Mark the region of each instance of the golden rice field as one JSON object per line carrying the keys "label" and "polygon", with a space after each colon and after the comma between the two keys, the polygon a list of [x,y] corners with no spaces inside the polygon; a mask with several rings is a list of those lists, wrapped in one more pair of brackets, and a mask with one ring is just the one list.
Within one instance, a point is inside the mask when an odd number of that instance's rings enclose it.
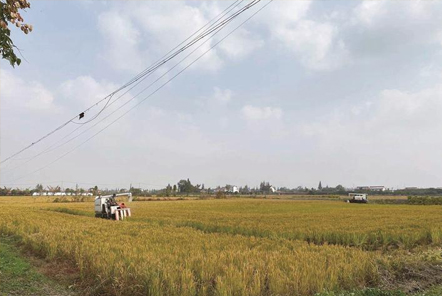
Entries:
{"label": "golden rice field", "polygon": [[442,237],[442,210],[440,206],[380,205],[359,205],[328,201],[291,201],[246,199],[143,202],[131,202],[133,217],[125,221],[110,221],[93,217],[93,206],[92,202],[76,203],[51,203],[45,198],[14,198],[0,197],[0,205],[7,208],[8,214],[0,215],[0,234],[19,236],[25,246],[37,254],[48,259],[67,260],[77,267],[88,294],[135,295],[313,295],[318,292],[346,290],[378,285],[380,264],[387,261],[385,253],[386,248],[410,249],[420,246],[440,246]]}

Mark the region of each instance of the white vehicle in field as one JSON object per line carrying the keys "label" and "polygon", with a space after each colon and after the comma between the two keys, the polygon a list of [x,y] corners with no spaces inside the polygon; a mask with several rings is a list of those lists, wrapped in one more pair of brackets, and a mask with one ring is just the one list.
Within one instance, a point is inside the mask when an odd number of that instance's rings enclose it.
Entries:
{"label": "white vehicle in field", "polygon": [[349,193],[349,200],[347,200],[347,202],[352,203],[368,203],[368,196],[367,194],[357,193]]}
{"label": "white vehicle in field", "polygon": [[129,191],[129,193],[123,193],[110,195],[100,196],[96,196],[95,201],[95,217],[99,217],[107,219],[118,220],[122,220],[126,217],[131,217],[131,211],[124,203],[118,204],[116,201],[116,197],[121,196],[128,196],[128,201],[131,202],[132,200],[132,195]]}

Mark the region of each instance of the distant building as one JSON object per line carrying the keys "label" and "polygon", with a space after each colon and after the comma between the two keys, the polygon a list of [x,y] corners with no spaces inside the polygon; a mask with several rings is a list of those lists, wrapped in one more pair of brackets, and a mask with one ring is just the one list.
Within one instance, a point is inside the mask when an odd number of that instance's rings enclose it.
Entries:
{"label": "distant building", "polygon": [[355,189],[359,190],[368,191],[386,191],[386,187],[384,186],[359,186]]}
{"label": "distant building", "polygon": [[232,185],[234,186],[223,187],[217,188],[212,191],[215,193],[219,192],[230,193],[239,193],[239,189],[238,186]]}
{"label": "distant building", "polygon": [[355,188],[358,190],[364,190],[366,191],[370,190],[370,186],[359,186]]}
{"label": "distant building", "polygon": [[384,186],[370,186],[370,190],[373,191],[386,191],[386,187]]}

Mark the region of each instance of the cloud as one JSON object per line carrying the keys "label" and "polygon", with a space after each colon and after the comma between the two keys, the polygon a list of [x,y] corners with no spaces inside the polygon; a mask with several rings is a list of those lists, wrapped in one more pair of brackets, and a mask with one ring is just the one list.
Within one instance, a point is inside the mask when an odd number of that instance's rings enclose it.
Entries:
{"label": "cloud", "polygon": [[354,22],[357,23],[361,23],[365,25],[369,26],[373,25],[376,21],[378,19],[385,15],[387,11],[386,6],[386,1],[364,1],[356,7],[353,12]]}
{"label": "cloud", "polygon": [[215,87],[214,90],[214,92],[211,98],[213,100],[219,103],[224,104],[225,104],[230,102],[233,95],[233,92],[229,89],[225,89],[223,90],[217,87]]}
{"label": "cloud", "polygon": [[430,88],[421,90],[413,93],[401,91],[396,89],[386,90],[381,92],[378,100],[374,106],[374,115],[368,124],[372,128],[386,129],[393,128],[400,128],[406,133],[412,130],[417,130],[432,129],[442,124],[442,120],[439,115],[442,111],[442,84]]}
{"label": "cloud", "polygon": [[[331,171],[331,167],[342,168],[341,176],[349,181],[354,180],[358,182],[365,180],[379,180],[383,183],[398,184],[413,184],[419,182],[425,186],[434,186],[440,183],[441,174],[440,169],[442,162],[439,157],[442,140],[439,136],[442,119],[439,115],[442,111],[442,84],[438,84],[431,87],[413,92],[394,89],[387,89],[380,92],[372,100],[344,107],[338,107],[317,121],[299,126],[297,132],[307,142],[313,141],[317,161],[322,161],[325,169]],[[380,175],[374,175],[377,170]]]}
{"label": "cloud", "polygon": [[25,108],[29,111],[48,111],[55,112],[57,109],[54,103],[54,95],[43,85],[39,82],[35,81],[26,81],[7,70],[2,70],[0,74],[1,85],[0,89],[2,97],[2,108],[8,109],[19,108]]}
{"label": "cloud", "polygon": [[117,11],[111,10],[101,13],[98,17],[98,29],[103,36],[106,42],[103,58],[109,62],[116,69],[121,70],[138,71],[142,69],[142,66],[139,61],[143,58],[143,60],[147,60],[140,47],[141,32],[136,27],[131,18]]}
{"label": "cloud", "polygon": [[[275,1],[183,75],[117,123],[55,165],[44,175],[32,177],[33,181],[67,179],[109,183],[149,180],[161,184],[189,177],[197,182],[209,180],[215,185],[231,181],[251,184],[269,176],[276,185],[284,183],[289,186],[317,184],[319,177],[328,184],[377,183],[393,186],[407,184],[423,186],[440,184],[440,157],[441,97],[442,27],[440,23],[442,3],[435,1],[335,2]],[[126,82],[127,78],[164,54],[233,2],[118,2],[90,3],[86,9],[97,14],[85,13],[83,26],[78,27],[78,18],[64,16],[55,18],[78,29],[70,31],[70,40],[83,40],[85,44],[102,44],[93,51],[99,60],[98,64],[84,59],[68,59],[83,52],[73,45],[57,51],[39,50],[39,63],[26,63],[11,71],[3,69],[1,74],[2,150],[5,155],[11,154],[52,129],[84,108],[90,106],[117,88],[112,82]],[[21,41],[26,47],[47,48],[48,39],[58,39],[60,31],[54,30]],[[231,171],[231,163],[241,163],[247,170],[237,173]],[[40,16],[34,22],[41,27],[47,20]],[[217,172],[207,175],[207,167],[217,167]],[[85,31],[94,21],[98,30]],[[48,63],[61,64],[61,68],[43,66]],[[62,148],[67,149],[79,143],[79,139]],[[83,137],[88,137],[104,125],[100,125]],[[63,130],[55,136],[63,137],[69,130]],[[216,42],[211,40],[198,54]],[[47,161],[57,155],[48,153]],[[67,2],[61,5],[69,9],[71,4]]]}
{"label": "cloud", "polygon": [[220,43],[219,47],[223,53],[232,59],[241,59],[247,56],[251,53],[264,45],[264,41],[258,36],[253,34],[249,31],[243,28],[239,28],[236,32]]}
{"label": "cloud", "polygon": [[[339,26],[327,20],[323,21],[314,20],[308,17],[311,9],[311,1],[281,1],[275,3],[266,15],[264,22],[269,30],[273,39],[277,41],[296,57],[305,68],[315,71],[329,71],[340,67],[345,64],[348,53],[344,42],[340,37],[340,30]],[[328,19],[333,19],[329,16]]]}
{"label": "cloud", "polygon": [[389,60],[392,56],[396,59],[400,57],[407,60],[412,55],[416,55],[422,51],[424,46],[425,47],[440,43],[442,34],[439,19],[442,12],[442,6],[440,2],[420,1],[408,1],[404,2],[386,1],[363,1],[356,6],[350,13],[348,22],[342,25],[345,37],[347,48],[351,51],[353,59],[356,60],[356,57],[363,61],[370,58]]}
{"label": "cloud", "polygon": [[[202,9],[183,3],[170,3],[165,2],[156,4],[150,3],[137,4],[137,8],[133,10],[129,13],[130,17],[134,19],[143,34],[143,37],[151,41],[145,44],[149,55],[153,56],[160,57],[186,39],[206,24],[209,20]],[[212,71],[218,70],[222,66],[223,62],[214,49],[208,53],[196,64],[192,68],[202,69]],[[192,55],[195,57],[203,53],[209,49],[213,41],[204,44]],[[198,45],[203,42],[200,42],[186,52],[189,53]]]}
{"label": "cloud", "polygon": [[284,26],[283,27],[289,26],[294,24],[298,21],[306,17],[312,5],[312,1],[275,1],[273,4],[269,5],[267,9],[262,13],[265,16],[261,20],[269,25],[273,24],[274,27]]}
{"label": "cloud", "polygon": [[409,1],[402,3],[396,3],[393,1],[372,1],[366,0],[360,2],[353,10],[351,19],[354,24],[370,27],[376,27],[380,28],[385,22],[389,22],[394,27],[398,25],[401,26],[408,21],[421,21],[425,22],[437,16],[440,11],[441,7],[437,2],[423,1]]}
{"label": "cloud", "polygon": [[338,27],[328,23],[321,23],[308,20],[303,20],[298,22],[294,27],[282,27],[274,34],[283,42],[286,47],[297,55],[303,65],[309,69],[321,71],[324,70],[333,70],[343,65],[346,62],[347,50],[343,40],[338,38]]}
{"label": "cloud", "polygon": [[377,60],[390,62],[392,56],[396,59],[406,59],[422,50],[422,45],[431,46],[437,44],[442,44],[442,32],[439,22],[439,17],[442,12],[442,6],[439,2],[419,1],[396,2],[392,1],[363,1],[354,6],[342,7],[332,2],[329,8],[321,13],[316,12],[318,5],[314,6],[309,2],[303,1],[282,1],[270,6],[264,17],[260,20],[266,27],[276,45],[281,45],[308,70],[317,72],[332,71],[353,64],[363,64]]}
{"label": "cloud", "polygon": [[[119,3],[114,4],[112,8],[100,14],[98,18],[98,27],[105,44],[103,56],[110,65],[120,70],[127,70],[131,72],[136,72],[146,67],[153,61],[157,60],[209,22],[214,16],[214,11],[220,12],[221,10],[218,3],[206,4],[197,3],[190,4],[183,2],[172,3],[167,2],[140,2],[123,5]],[[230,36],[217,47],[207,53],[191,68],[211,72],[221,69],[226,59],[243,59],[256,49],[262,46],[263,42],[258,36],[243,28]],[[230,27],[221,32],[212,39],[200,47],[188,60],[191,60],[209,50],[212,45],[229,31]],[[189,53],[207,39],[204,39],[185,52]],[[181,54],[177,59],[181,59],[186,54]]]}
{"label": "cloud", "polygon": [[281,119],[282,115],[282,111],[280,108],[268,107],[255,107],[251,105],[247,105],[242,108],[241,112],[245,119],[250,121],[261,120],[277,119],[277,120]]}
{"label": "cloud", "polygon": [[442,119],[439,115],[442,111],[442,83],[429,88],[413,92],[408,92],[396,89],[389,89],[383,90],[372,100],[354,104],[346,107],[338,107],[331,112],[320,121],[304,125],[302,129],[306,135],[316,137],[325,141],[327,147],[338,147],[344,142],[368,142],[381,139],[389,143],[392,138],[396,139],[408,140],[411,135],[416,135],[420,133],[421,135],[437,131],[442,123]]}
{"label": "cloud", "polygon": [[[58,88],[58,92],[63,101],[62,103],[69,106],[73,106],[87,108],[104,98],[118,88],[118,85],[105,81],[99,82],[92,77],[88,75],[84,76],[80,76],[76,78],[67,80],[61,83],[60,87]],[[116,94],[115,98],[118,96]]]}

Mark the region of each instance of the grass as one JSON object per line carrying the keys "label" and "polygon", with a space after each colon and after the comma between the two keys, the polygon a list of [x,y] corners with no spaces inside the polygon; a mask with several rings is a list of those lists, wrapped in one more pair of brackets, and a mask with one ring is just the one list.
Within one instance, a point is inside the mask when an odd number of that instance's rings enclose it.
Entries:
{"label": "grass", "polygon": [[314,295],[316,296],[407,296],[404,292],[398,291],[385,291],[377,289],[365,289],[363,290],[357,290],[345,292],[327,292]]}
{"label": "grass", "polygon": [[[389,290],[382,290],[374,288],[368,288],[368,289],[348,291],[346,292],[329,292],[319,293],[314,296],[406,296],[410,295],[404,292],[397,290],[387,291]],[[429,289],[424,292],[415,293],[411,294],[414,296],[442,296],[442,286],[436,286]]]}
{"label": "grass", "polygon": [[0,295],[24,295],[69,295],[62,288],[40,273],[20,254],[16,247],[18,243],[17,239],[5,236],[0,236]]}

